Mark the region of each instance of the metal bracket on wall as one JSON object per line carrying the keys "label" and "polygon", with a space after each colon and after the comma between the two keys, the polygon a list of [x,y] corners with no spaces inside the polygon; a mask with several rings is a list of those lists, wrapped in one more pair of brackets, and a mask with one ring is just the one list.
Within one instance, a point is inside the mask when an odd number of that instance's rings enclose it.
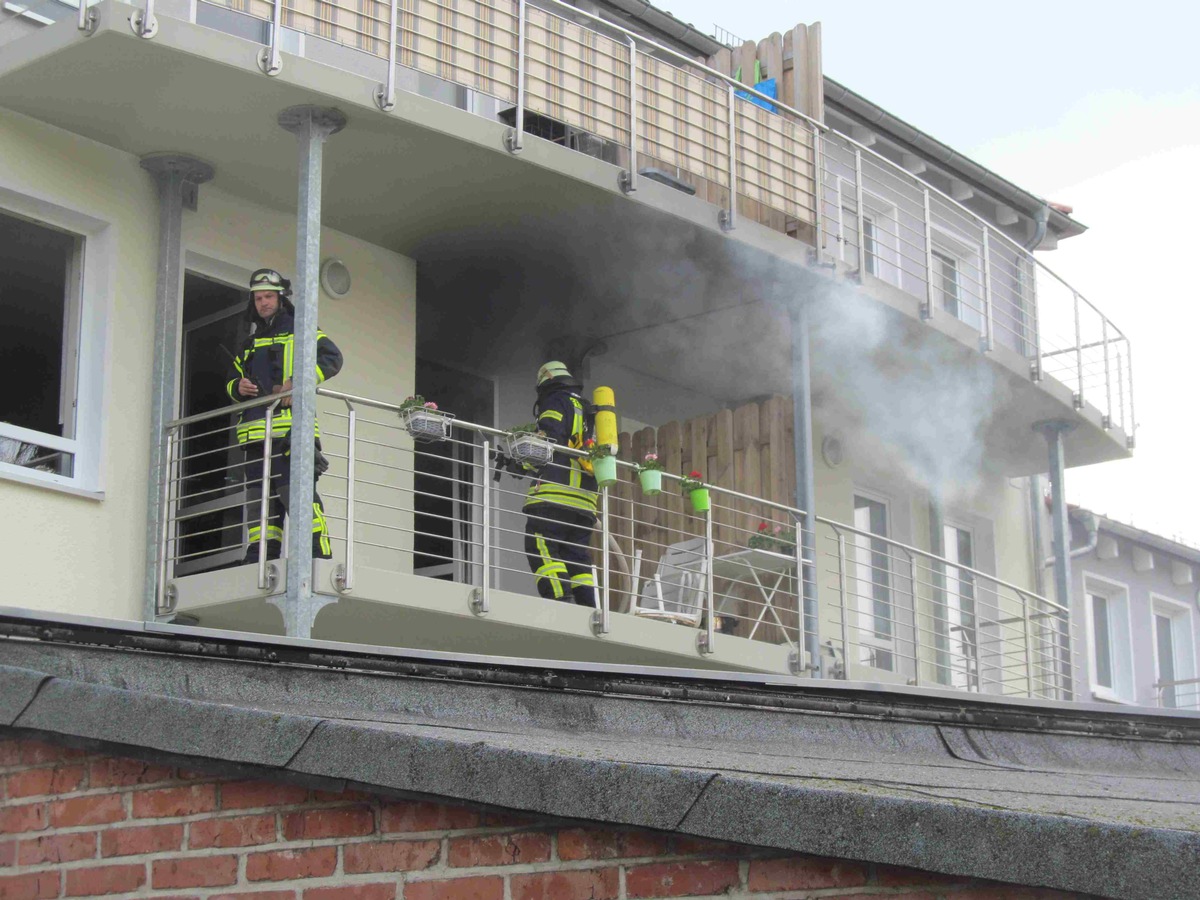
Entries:
{"label": "metal bracket on wall", "polygon": [[636,185],[633,176],[629,170],[622,170],[618,176],[618,185],[622,192],[626,194],[636,191]]}
{"label": "metal bracket on wall", "polygon": [[269,563],[266,567],[266,574],[264,592],[269,594],[274,591],[279,582],[279,569],[275,564]]}
{"label": "metal bracket on wall", "polygon": [[174,581],[167,584],[164,590],[162,606],[158,611],[161,614],[173,613],[177,605],[178,591]]}
{"label": "metal bracket on wall", "polygon": [[147,39],[153,39],[158,34],[158,25],[157,20],[153,13],[153,3],[149,2],[145,10],[136,10],[129,16],[129,22],[133,33],[142,38]]}
{"label": "metal bracket on wall", "polygon": [[506,149],[511,153],[515,155],[520,153],[523,149],[523,145],[518,139],[518,134],[515,128],[507,129],[503,138],[503,142]]}
{"label": "metal bracket on wall", "polygon": [[282,69],[282,61],[276,48],[272,47],[263,47],[257,55],[257,62],[258,66],[263,73],[269,76],[274,76],[279,74]]}
{"label": "metal bracket on wall", "polygon": [[721,209],[718,214],[718,222],[722,230],[726,232],[732,231],[735,227],[734,217],[729,210]]}
{"label": "metal bracket on wall", "polygon": [[489,611],[485,602],[484,593],[482,588],[475,587],[468,596],[468,605],[472,613],[478,616],[485,616]]}
{"label": "metal bracket on wall", "polygon": [[603,616],[601,609],[595,609],[592,615],[590,623],[593,634],[597,637],[601,637],[605,634]]}
{"label": "metal bracket on wall", "polygon": [[339,594],[346,592],[347,588],[346,584],[347,580],[347,570],[345,565],[339,563],[335,568],[330,577],[332,585]]}
{"label": "metal bracket on wall", "polygon": [[701,631],[697,636],[696,644],[698,653],[702,656],[711,655],[714,651],[709,641],[706,631]]}

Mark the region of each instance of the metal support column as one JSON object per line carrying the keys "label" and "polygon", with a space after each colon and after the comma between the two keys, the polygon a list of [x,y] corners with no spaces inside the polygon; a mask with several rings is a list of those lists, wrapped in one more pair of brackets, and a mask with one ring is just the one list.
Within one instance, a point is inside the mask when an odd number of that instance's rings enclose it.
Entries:
{"label": "metal support column", "polygon": [[164,528],[162,503],[163,487],[159,480],[168,478],[165,425],[176,417],[179,347],[184,268],[181,234],[185,191],[211,180],[214,174],[212,166],[196,158],[168,153],[143,156],[140,164],[155,178],[159,196],[159,241],[157,267],[155,324],[151,382],[153,392],[150,423],[151,445],[148,492],[143,614],[147,621],[154,620],[159,588],[155,548]]}
{"label": "metal support column", "polygon": [[799,299],[792,305],[792,383],[796,477],[796,507],[804,513],[804,526],[800,537],[804,563],[799,575],[799,582],[803,597],[805,648],[808,652],[811,671],[818,677],[823,676],[820,648],[819,615],[815,536],[815,492],[811,403],[811,383],[809,333],[810,299]]}
{"label": "metal support column", "polygon": [[283,608],[287,636],[309,638],[317,611],[334,598],[313,598],[312,532],[311,527],[314,487],[314,434],[316,422],[316,356],[321,212],[322,156],[324,141],[346,125],[346,116],[336,109],[304,105],[284,109],[277,118],[281,127],[297,136],[299,147],[299,182],[297,216],[297,234],[293,380],[291,403],[292,412],[287,544],[287,580]]}

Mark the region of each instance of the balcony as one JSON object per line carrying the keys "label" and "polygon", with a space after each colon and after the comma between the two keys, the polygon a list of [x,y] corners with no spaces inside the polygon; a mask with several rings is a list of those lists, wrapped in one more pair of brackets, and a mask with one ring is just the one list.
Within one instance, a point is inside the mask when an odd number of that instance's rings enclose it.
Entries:
{"label": "balcony", "polygon": [[[629,459],[642,453],[637,440],[623,434],[615,484],[602,488],[593,542],[587,547],[597,588],[595,609],[538,597],[526,555],[523,501],[529,483],[504,472],[511,434],[449,417],[418,431],[398,405],[320,388],[322,443],[331,465],[320,486],[333,539],[334,559],[315,561],[313,585],[323,609],[316,616],[312,637],[350,643],[466,654],[808,677],[818,664],[827,676],[1012,696],[1070,700],[1071,623],[1067,609],[992,574],[875,533],[725,487],[726,476],[708,485],[710,508],[683,494],[675,471],[693,464],[685,441],[659,439],[661,494],[648,491]],[[170,478],[160,479],[163,531],[151,553],[159,565],[158,615],[207,628],[282,634],[283,564],[260,551],[257,564],[241,564],[250,527],[265,541],[274,520],[265,484],[249,484],[230,409],[171,422],[166,435]],[[725,416],[716,439],[733,447],[732,416]]]}
{"label": "balcony", "polygon": [[[774,295],[816,296],[837,283],[878,300],[900,337],[883,349],[880,365],[900,369],[915,365],[905,341],[986,354],[1000,386],[984,437],[987,457],[1012,476],[1044,470],[1044,454],[1028,429],[1039,420],[1068,417],[1077,427],[1064,438],[1068,466],[1126,457],[1136,435],[1129,340],[1094,305],[996,227],[869,149],[691,59],[556,0],[535,7],[511,0],[447,5],[419,0],[410,7],[324,3],[158,4],[154,30],[124,5],[107,1],[82,12],[83,30],[63,21],[14,42],[0,65],[0,104],[137,155],[179,145],[215,164],[221,188],[269,206],[288,208],[296,192],[280,156],[274,117],[282,107],[318,97],[353,111],[351,126],[331,143],[326,164],[325,224],[417,258],[431,284],[451,286],[433,301],[449,322],[480,315],[471,298],[488,296],[493,310],[524,321],[530,343],[568,327],[582,339],[603,340],[618,320],[626,337],[612,361],[637,362],[644,376],[672,375],[727,403],[745,396],[726,371],[649,352],[661,330],[688,316],[711,337],[713,356],[729,358],[726,299],[764,288],[756,306],[731,314],[760,334],[760,357],[787,358],[787,320]],[[463,351],[495,372],[507,365],[503,347],[486,329],[468,338],[434,324],[422,338],[422,353],[434,359]],[[554,321],[541,320],[541,303],[511,288],[536,277],[570,289]],[[653,305],[603,282],[615,270],[661,302]],[[837,348],[813,348],[816,387],[836,395],[838,385],[819,383]],[[761,392],[791,390],[786,372],[756,374]],[[534,122],[549,123],[560,146],[526,132]],[[660,184],[644,173],[659,173],[694,195]],[[686,265],[688,280],[664,277],[673,265]]]}

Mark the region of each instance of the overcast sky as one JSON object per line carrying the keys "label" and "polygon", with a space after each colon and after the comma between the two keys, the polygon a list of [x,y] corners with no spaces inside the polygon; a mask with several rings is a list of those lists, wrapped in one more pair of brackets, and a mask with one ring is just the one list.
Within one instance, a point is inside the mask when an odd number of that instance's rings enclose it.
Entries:
{"label": "overcast sky", "polygon": [[715,24],[742,38],[756,40],[803,22],[821,21],[825,74],[1035,194],[1071,205],[1089,232],[1039,256],[1129,335],[1133,349],[1138,444],[1134,459],[1068,471],[1068,501],[1200,547],[1200,277],[1200,33],[1200,3],[1145,1],[1136,4],[1055,0],[1010,0],[1004,5],[918,0],[903,4],[881,0],[723,3],[712,0],[659,0],[659,5],[710,35]]}

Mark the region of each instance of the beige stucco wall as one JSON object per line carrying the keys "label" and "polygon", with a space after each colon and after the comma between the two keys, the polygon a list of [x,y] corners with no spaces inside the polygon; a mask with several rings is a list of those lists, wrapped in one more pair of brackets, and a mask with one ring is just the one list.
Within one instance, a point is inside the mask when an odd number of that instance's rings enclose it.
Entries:
{"label": "beige stucco wall", "polygon": [[[108,617],[140,618],[142,605],[150,407],[156,258],[158,242],[157,203],[152,178],[139,167],[137,158],[0,109],[0,188],[39,203],[50,203],[108,223],[111,282],[108,315],[109,350],[102,375],[105,413],[102,441],[102,498],[95,499],[0,478],[0,556],[6,564],[6,585],[0,604]],[[342,300],[323,299],[319,324],[336,340],[346,357],[345,369],[329,386],[354,393],[396,399],[412,393],[415,369],[415,262],[395,253],[328,230],[322,235],[322,258],[335,254],[347,264],[354,278],[352,294]],[[219,174],[215,183],[202,188],[199,211],[185,213],[184,244],[189,260],[206,259],[225,274],[248,272],[264,264],[294,273],[295,234],[293,214],[254,206],[221,192]]]}

